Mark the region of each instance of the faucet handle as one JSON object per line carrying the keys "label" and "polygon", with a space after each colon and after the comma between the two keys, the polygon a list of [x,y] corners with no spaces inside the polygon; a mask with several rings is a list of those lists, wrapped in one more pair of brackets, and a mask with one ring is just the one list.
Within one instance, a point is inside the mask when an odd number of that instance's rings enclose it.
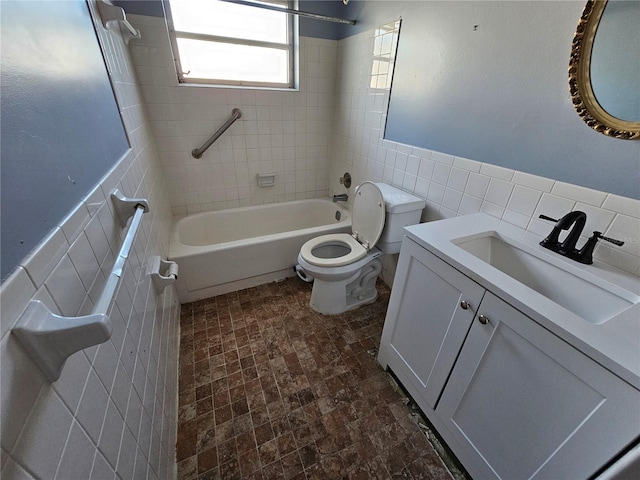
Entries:
{"label": "faucet handle", "polygon": [[608,237],[603,236],[602,237],[601,232],[598,232],[594,231],[593,234],[598,238],[605,241],[612,243],[615,245],[619,246],[623,246],[624,245],[624,241],[619,240]]}
{"label": "faucet handle", "polygon": [[538,216],[541,219],[550,221],[554,222],[558,222],[560,220],[552,218],[548,216],[542,214]]}
{"label": "faucet handle", "polygon": [[598,241],[599,240],[603,240],[614,244],[618,246],[624,245],[623,241],[618,240],[608,237],[602,236],[601,232],[597,231],[594,231],[592,236],[588,239],[584,246],[579,251],[572,254],[570,258],[584,264],[593,264],[592,255]]}

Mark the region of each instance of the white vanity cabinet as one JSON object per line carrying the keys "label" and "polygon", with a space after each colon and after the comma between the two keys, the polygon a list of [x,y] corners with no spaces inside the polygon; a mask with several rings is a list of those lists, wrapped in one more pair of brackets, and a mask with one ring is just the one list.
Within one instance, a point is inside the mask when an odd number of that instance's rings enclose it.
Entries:
{"label": "white vanity cabinet", "polygon": [[412,387],[410,391],[417,401],[419,396],[430,408],[434,408],[457,357],[485,291],[482,287],[412,241],[404,238],[380,345],[378,360],[385,368],[388,364],[406,388]]}
{"label": "white vanity cabinet", "polygon": [[474,479],[584,479],[595,473],[640,434],[640,392],[581,352],[410,239],[406,237],[402,249],[381,342],[379,362],[394,372]]}

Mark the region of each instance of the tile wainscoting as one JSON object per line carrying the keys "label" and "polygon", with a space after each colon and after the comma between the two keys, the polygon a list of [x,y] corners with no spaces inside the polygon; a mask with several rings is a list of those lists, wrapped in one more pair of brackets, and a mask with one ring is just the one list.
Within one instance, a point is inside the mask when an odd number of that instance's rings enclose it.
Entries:
{"label": "tile wainscoting", "polygon": [[[40,478],[64,480],[74,478],[172,478],[175,474],[178,338],[180,308],[174,286],[157,295],[146,272],[150,257],[167,254],[171,221],[171,212],[153,138],[127,47],[118,34],[104,29],[98,20],[96,27],[131,147],[102,180],[3,283],[0,291],[1,313],[1,428],[2,478],[6,480]],[[114,212],[108,196],[117,187],[125,196],[149,199],[150,210],[144,216],[121,280],[121,285],[109,312],[114,331],[109,341],[70,356],[59,380],[50,385],[11,333],[11,329],[30,300],[41,300],[55,313],[70,316],[88,314],[101,292],[123,238],[123,232],[114,220]]]}

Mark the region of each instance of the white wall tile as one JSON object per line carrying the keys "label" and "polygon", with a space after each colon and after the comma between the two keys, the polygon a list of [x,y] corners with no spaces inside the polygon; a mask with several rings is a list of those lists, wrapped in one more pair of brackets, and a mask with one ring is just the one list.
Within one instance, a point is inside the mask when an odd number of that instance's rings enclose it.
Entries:
{"label": "white wall tile", "polygon": [[9,458],[5,465],[2,469],[1,473],[3,478],[7,479],[16,480],[34,480],[34,477],[23,468],[16,461],[11,458]]}
{"label": "white wall tile", "polygon": [[447,186],[461,192],[465,191],[466,184],[469,177],[469,172],[465,170],[455,167],[451,169],[451,170],[447,184]]}
{"label": "white wall tile", "polygon": [[0,343],[0,362],[3,366],[0,370],[0,425],[2,429],[0,440],[2,448],[11,453],[29,415],[34,407],[40,391],[45,383],[45,379],[26,352],[13,335],[6,335]]}
{"label": "white wall tile", "polygon": [[90,217],[89,211],[84,203],[80,203],[61,223],[61,228],[69,244],[73,243],[76,238],[81,234]]}
{"label": "white wall tile", "polygon": [[40,288],[47,276],[61,259],[70,247],[61,229],[56,227],[38,246],[22,264],[33,282],[36,288]]}
{"label": "white wall tile", "polygon": [[431,156],[430,158],[437,163],[441,163],[442,164],[451,166],[454,162],[454,157],[451,155],[445,153],[433,151]]}
{"label": "white wall tile", "polygon": [[89,290],[94,281],[99,269],[99,265],[87,238],[82,232],[73,243],[68,253],[72,263],[86,291],[90,291]]}
{"label": "white wall tile", "polygon": [[98,445],[99,450],[112,468],[115,469],[117,464],[124,424],[124,420],[114,403],[110,399],[104,417],[103,425],[100,438]]}
{"label": "white wall tile", "polygon": [[605,236],[617,239],[625,242],[623,246],[615,248],[627,253],[636,257],[640,257],[640,219],[618,214],[613,220],[610,226],[605,232]]}
{"label": "white wall tile", "polygon": [[613,194],[608,194],[602,206],[602,208],[636,218],[640,218],[640,200],[628,198]]}
{"label": "white wall tile", "polygon": [[98,451],[96,451],[94,461],[91,472],[90,480],[111,480],[115,479],[116,474],[102,454]]}
{"label": "white wall tile", "polygon": [[108,404],[108,394],[100,380],[94,371],[91,371],[88,377],[76,415],[77,421],[81,422],[83,428],[87,433],[93,442],[97,444],[101,433],[103,417]]}
{"label": "white wall tile", "polygon": [[437,183],[441,185],[446,186],[448,181],[451,170],[450,166],[436,161],[431,179],[431,181]]}
{"label": "white wall tile", "polygon": [[594,260],[598,260],[624,271],[634,274],[640,267],[640,257],[632,255],[620,250],[620,247],[615,246],[611,246],[606,242],[601,241],[596,248],[594,252]]}
{"label": "white wall tile", "polygon": [[463,194],[463,196],[459,208],[458,213],[462,215],[466,215],[480,212],[482,204],[482,200],[476,197],[467,194]]}
{"label": "white wall tile", "polygon": [[583,231],[583,236],[591,236],[593,231],[598,231],[603,232],[607,231],[615,216],[613,212],[581,203],[577,203],[573,209],[586,212],[587,218]]}
{"label": "white wall tile", "polygon": [[[118,461],[125,471],[138,460],[138,471],[162,471],[165,478],[174,478],[174,459],[175,431],[177,377],[172,373],[177,367],[177,349],[168,343],[175,340],[179,310],[173,288],[166,289],[164,295],[156,296],[142,272],[150,255],[166,255],[169,241],[171,209],[155,143],[135,79],[128,50],[117,33],[105,30],[98,21],[96,28],[108,64],[114,67],[112,79],[132,146],[103,178],[51,233],[1,287],[2,320],[0,407],[2,432],[0,438],[3,454],[2,478],[19,478],[28,471],[38,478],[58,478],[114,478]],[[110,194],[116,186],[126,195],[150,199],[151,211],[145,215],[122,279],[122,289],[110,313],[114,324],[114,339],[120,343],[117,348],[110,341],[74,354],[68,359],[59,380],[51,386],[9,330],[30,299],[42,300],[53,312],[73,316],[78,309],[86,313],[100,294],[124,233],[113,221]],[[148,366],[153,357],[153,369],[142,369],[139,383],[149,387],[145,394],[163,400],[154,415],[146,417],[143,445],[138,446],[138,439],[124,427],[132,381],[124,369],[116,376],[121,348],[123,358],[138,356],[138,345],[124,342],[130,337],[125,320],[146,310],[159,313],[145,318],[145,328],[162,331],[163,341],[152,342],[150,335],[145,333],[142,357]],[[171,89],[155,91],[165,100],[164,122],[177,113]],[[170,53],[145,50],[144,55],[152,64]],[[165,72],[156,68],[153,81],[166,80]],[[149,429],[156,432],[159,440],[150,448]],[[165,372],[162,383],[155,382],[158,370]],[[141,309],[131,298],[144,298]],[[152,469],[148,464],[150,457],[157,460]],[[203,107],[196,113],[203,116],[208,110]],[[126,446],[120,452],[124,434]],[[96,9],[93,0],[88,8]]]}
{"label": "white wall tile", "polygon": [[85,297],[85,291],[81,281],[69,257],[65,255],[52,272],[47,279],[45,285],[63,316],[75,316],[79,310]]}
{"label": "white wall tile", "polygon": [[507,210],[509,210],[531,217],[542,195],[541,191],[517,185],[516,185],[509,200],[507,207]]}
{"label": "white wall tile", "polygon": [[12,273],[8,279],[4,281],[0,287],[0,317],[0,338],[3,338],[6,333],[12,328],[29,301],[36,291],[34,286],[23,267],[18,267]]}
{"label": "white wall tile", "polygon": [[555,181],[551,179],[530,174],[522,172],[516,171],[513,176],[512,182],[517,184],[525,186],[543,192],[550,192],[554,185]]}
{"label": "white wall tile", "polygon": [[514,187],[512,183],[500,180],[496,178],[492,178],[490,182],[485,196],[485,200],[501,207],[506,207]]}
{"label": "white wall tile", "polygon": [[70,356],[67,360],[59,378],[52,386],[70,411],[75,414],[82,395],[86,380],[90,370],[90,364],[86,357],[81,351]]}
{"label": "white wall tile", "polygon": [[[144,18],[141,28],[142,39],[133,41],[133,59],[137,66],[155,135],[162,150],[180,154],[162,160],[166,178],[172,178],[172,208],[175,213],[189,213],[232,207],[242,204],[255,204],[285,200],[284,193],[273,190],[269,196],[260,191],[240,187],[250,186],[244,172],[235,172],[224,176],[224,185],[230,189],[223,199],[202,201],[198,196],[183,196],[179,199],[176,194],[212,192],[216,187],[195,169],[186,167],[196,165],[190,154],[191,150],[201,144],[229,115],[232,108],[240,106],[244,114],[203,156],[200,166],[212,161],[218,164],[246,165],[247,161],[261,160],[275,163],[262,166],[261,171],[275,171],[279,185],[288,173],[305,173],[307,160],[318,161],[316,169],[322,173],[312,180],[297,183],[296,195],[304,197],[326,196],[328,192],[329,149],[335,85],[337,42],[332,40],[300,38],[301,72],[301,92],[292,92],[239,90],[224,88],[200,88],[175,84],[175,75],[168,74],[174,69],[164,20]],[[282,148],[297,146],[292,171],[285,170],[282,162],[289,154]],[[154,59],[159,68],[152,75],[147,55],[154,49],[165,52]],[[175,101],[180,114],[172,117],[167,106],[171,106]],[[131,16],[133,21],[137,21],[139,16]],[[308,147],[321,146],[322,150]],[[324,61],[310,60],[317,57]],[[309,49],[314,53],[307,55]]]}
{"label": "white wall tile", "polygon": [[470,173],[467,183],[465,187],[465,193],[481,199],[485,197],[491,178],[487,176],[476,173]]}
{"label": "white wall tile", "polygon": [[92,467],[92,462],[83,461],[79,461],[79,459],[93,458],[95,447],[78,422],[74,421],[56,474],[55,478],[60,480],[79,479],[89,478]]}
{"label": "white wall tile", "polygon": [[459,168],[466,170],[470,172],[479,172],[482,165],[482,163],[477,161],[465,158],[459,157],[455,157],[454,160],[453,166]]}
{"label": "white wall tile", "polygon": [[577,202],[568,199],[550,194],[543,193],[532,217],[537,218],[541,215],[545,215],[549,217],[558,219],[567,213],[573,210]]}
{"label": "white wall tile", "polygon": [[30,471],[40,478],[51,478],[52,473],[56,471],[62,453],[65,445],[65,441],[73,421],[73,417],[62,401],[52,389],[45,387],[34,407],[29,419],[26,423],[14,449],[10,455],[23,465],[28,466]]}
{"label": "white wall tile", "polygon": [[514,172],[513,170],[498,166],[485,163],[483,163],[480,169],[480,173],[494,178],[499,179],[510,182],[513,178]]}
{"label": "white wall tile", "polygon": [[601,192],[583,187],[562,182],[555,182],[555,183],[551,191],[553,194],[573,200],[589,204],[598,207],[602,206],[607,196],[606,192]]}
{"label": "white wall tile", "polygon": [[462,198],[462,192],[451,188],[446,187],[444,195],[442,201],[442,207],[443,207],[454,212],[458,211]]}

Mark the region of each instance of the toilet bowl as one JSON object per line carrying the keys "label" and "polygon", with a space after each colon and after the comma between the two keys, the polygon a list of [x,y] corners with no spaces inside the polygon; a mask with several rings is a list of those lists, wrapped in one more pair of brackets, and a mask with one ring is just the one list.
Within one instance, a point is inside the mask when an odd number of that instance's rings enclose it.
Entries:
{"label": "toilet bowl", "polygon": [[[403,226],[419,222],[421,210],[425,207],[423,200],[386,184],[377,184],[366,181],[357,188],[353,204],[351,234],[344,233],[319,236],[306,242],[299,252],[296,270],[303,280],[313,279],[313,288],[310,303],[311,309],[323,314],[338,314],[375,301],[377,297],[376,280],[382,269],[380,258],[384,251],[375,247],[382,235],[386,239],[382,243],[387,253],[397,253],[401,242]],[[384,229],[392,224],[399,235],[390,235]],[[390,222],[398,213],[402,218]]]}

